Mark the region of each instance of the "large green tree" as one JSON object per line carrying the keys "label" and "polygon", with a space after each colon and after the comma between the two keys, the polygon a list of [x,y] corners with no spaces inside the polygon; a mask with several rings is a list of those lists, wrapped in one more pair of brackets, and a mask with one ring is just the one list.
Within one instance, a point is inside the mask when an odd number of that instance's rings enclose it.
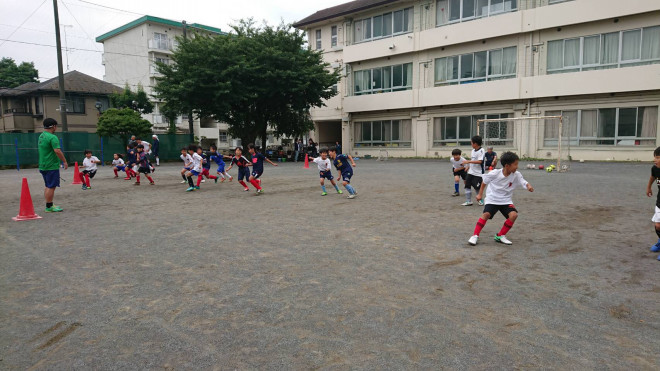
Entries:
{"label": "large green tree", "polygon": [[120,93],[114,93],[110,95],[110,100],[113,107],[120,108],[131,108],[143,114],[148,114],[153,112],[154,106],[148,97],[142,86],[139,83],[135,92],[131,90],[128,84],[126,84],[124,90]]}
{"label": "large green tree", "polygon": [[130,108],[126,108],[118,109],[112,108],[103,112],[100,117],[97,124],[97,134],[103,137],[116,137],[121,139],[123,143],[127,143],[130,136],[135,135],[138,137],[149,137],[152,132],[152,125],[149,121],[142,119],[140,113]]}
{"label": "large green tree", "polygon": [[324,106],[323,101],[337,94],[331,88],[339,81],[339,72],[323,61],[321,53],[305,47],[304,33],[288,25],[256,27],[252,20],[243,20],[233,27],[233,32],[227,35],[211,36],[196,35],[186,40],[181,40],[170,65],[158,64],[161,75],[155,88],[156,95],[163,99],[172,110],[179,112],[193,111],[198,117],[210,117],[228,124],[230,135],[240,138],[245,145],[260,137],[262,146],[266,145],[267,132],[269,128],[278,136],[299,134],[314,128],[309,116],[310,108]]}
{"label": "large green tree", "polygon": [[23,62],[19,65],[11,58],[5,58],[0,59],[0,87],[14,88],[28,82],[39,82],[38,77],[38,72],[33,62]]}

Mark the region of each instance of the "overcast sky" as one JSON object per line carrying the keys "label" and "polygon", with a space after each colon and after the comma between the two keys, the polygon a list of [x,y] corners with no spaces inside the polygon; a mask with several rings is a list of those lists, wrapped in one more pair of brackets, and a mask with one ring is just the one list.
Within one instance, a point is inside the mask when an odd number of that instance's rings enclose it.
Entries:
{"label": "overcast sky", "polygon": [[[101,63],[101,54],[103,45],[94,41],[95,37],[136,19],[143,15],[148,15],[180,21],[185,20],[189,23],[199,23],[227,30],[235,20],[251,17],[258,21],[265,20],[270,24],[277,25],[282,20],[289,23],[299,20],[321,9],[348,2],[350,0],[316,0],[310,1],[290,0],[101,0],[59,0],[59,14],[64,48],[64,30],[66,30],[66,43],[69,48],[88,49],[93,51],[69,50],[67,54],[69,70],[76,70],[101,79],[104,74],[104,67]],[[34,62],[42,80],[57,76],[56,48],[51,47],[12,42],[7,40],[55,46],[55,39],[52,0],[0,0],[0,57],[11,57],[18,63],[25,61]],[[67,69],[67,58],[63,56],[65,73]],[[108,9],[101,6],[116,8],[121,10]]]}

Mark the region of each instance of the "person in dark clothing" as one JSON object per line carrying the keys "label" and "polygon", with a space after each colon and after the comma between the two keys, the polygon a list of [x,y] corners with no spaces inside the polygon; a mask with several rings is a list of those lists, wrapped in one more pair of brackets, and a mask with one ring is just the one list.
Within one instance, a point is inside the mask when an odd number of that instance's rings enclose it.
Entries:
{"label": "person in dark clothing", "polygon": [[152,138],[152,146],[151,148],[152,154],[155,158],[156,165],[159,166],[159,146],[160,144],[159,139],[157,135],[153,135]]}

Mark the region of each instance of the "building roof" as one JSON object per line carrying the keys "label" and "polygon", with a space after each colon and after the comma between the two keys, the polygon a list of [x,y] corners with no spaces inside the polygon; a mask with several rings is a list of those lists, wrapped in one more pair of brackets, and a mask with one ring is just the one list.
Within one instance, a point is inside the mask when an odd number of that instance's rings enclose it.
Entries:
{"label": "building roof", "polygon": [[356,0],[318,11],[311,15],[293,24],[294,27],[299,28],[311,24],[338,17],[347,15],[385,5],[399,1],[400,0]]}
{"label": "building roof", "polygon": [[[108,95],[112,93],[119,93],[124,89],[112,84],[74,70],[65,74],[64,73],[65,89],[67,93],[76,93],[91,94]],[[59,92],[59,79],[56,77],[40,83],[30,82],[14,88],[0,89],[0,96],[17,96],[24,95],[47,92]]]}
{"label": "building roof", "polygon": [[[174,27],[183,28],[182,22],[162,18],[146,15],[124,25],[110,31],[97,37],[95,42],[102,42],[114,36],[147,22],[157,23]],[[189,23],[186,25],[190,28],[194,28],[220,34],[224,34],[221,29],[196,23]]]}

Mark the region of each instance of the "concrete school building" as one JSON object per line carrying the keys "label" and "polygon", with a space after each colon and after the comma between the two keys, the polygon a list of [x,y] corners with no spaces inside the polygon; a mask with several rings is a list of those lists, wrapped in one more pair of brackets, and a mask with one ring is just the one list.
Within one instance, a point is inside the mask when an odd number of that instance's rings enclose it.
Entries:
{"label": "concrete school building", "polygon": [[[322,145],[339,141],[350,154],[378,156],[381,150],[387,150],[390,157],[447,157],[454,148],[470,151],[469,138],[477,132],[476,120],[484,118],[510,118],[562,114],[565,119],[564,135],[570,135],[570,153],[573,160],[649,160],[655,147],[660,145],[659,115],[660,97],[660,0],[633,0],[624,2],[613,0],[357,0],[319,11],[293,24],[308,34],[309,47],[323,52],[325,61],[343,73],[337,88],[339,94],[326,102],[326,106],[312,111],[316,137]],[[496,151],[513,150],[521,156],[552,159],[557,157],[558,124],[549,122],[515,121],[500,124],[493,141]]]}

